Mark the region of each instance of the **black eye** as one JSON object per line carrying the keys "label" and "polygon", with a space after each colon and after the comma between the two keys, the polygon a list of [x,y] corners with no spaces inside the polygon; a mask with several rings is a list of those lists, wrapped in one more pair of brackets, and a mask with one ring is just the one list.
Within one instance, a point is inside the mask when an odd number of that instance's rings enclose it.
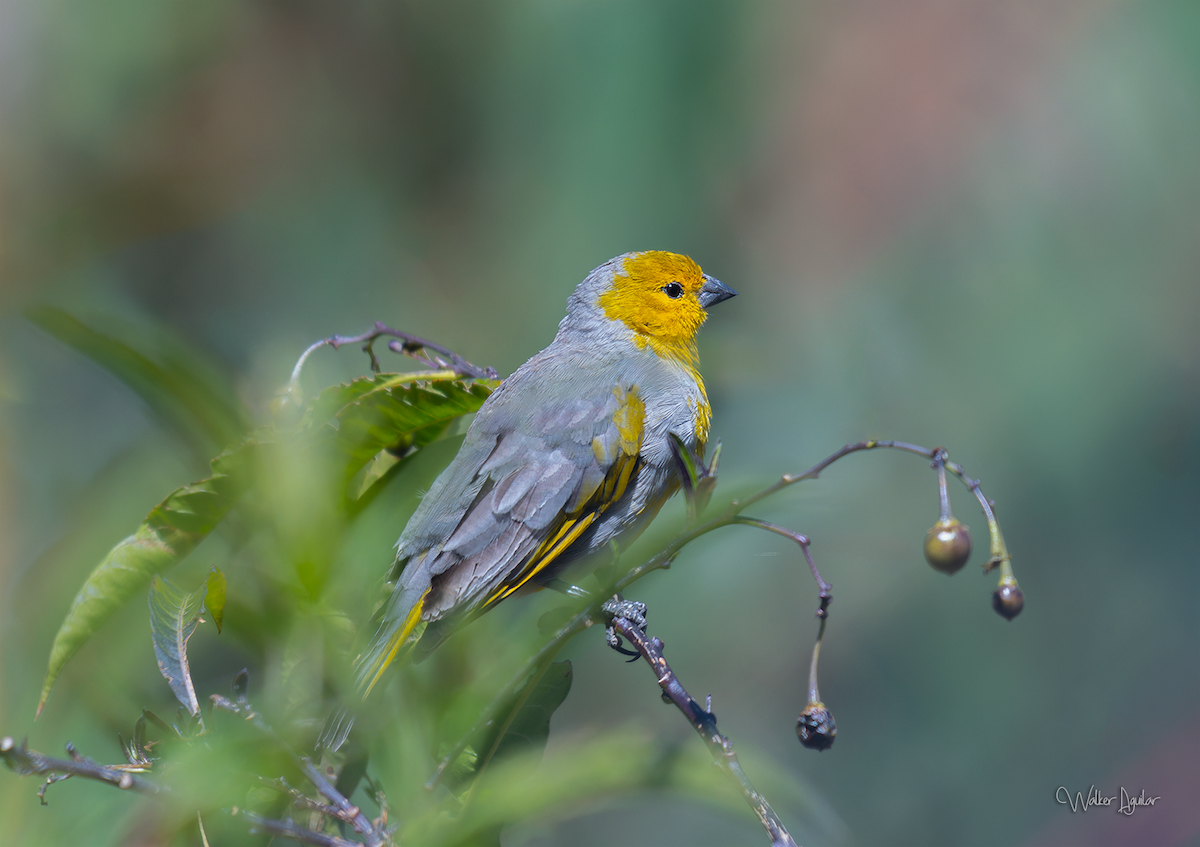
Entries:
{"label": "black eye", "polygon": [[680,282],[672,281],[661,289],[670,299],[677,299],[683,295],[684,289]]}

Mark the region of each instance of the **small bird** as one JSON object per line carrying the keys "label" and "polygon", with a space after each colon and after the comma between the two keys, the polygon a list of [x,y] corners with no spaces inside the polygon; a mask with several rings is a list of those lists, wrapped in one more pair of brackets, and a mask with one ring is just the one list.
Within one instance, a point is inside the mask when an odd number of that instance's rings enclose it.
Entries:
{"label": "small bird", "polygon": [[357,685],[365,697],[399,655],[407,655],[419,641],[423,654],[433,649],[460,623],[519,591],[556,584],[563,567],[618,540],[629,545],[681,484],[669,437],[673,433],[690,449],[703,454],[712,415],[698,367],[696,335],[711,306],[736,295],[733,289],[708,275],[689,257],[660,250],[621,254],[593,270],[573,292],[554,341],[502,382],[478,410],[458,453],[423,498],[397,543],[393,592],[383,608],[379,629],[357,662]]}

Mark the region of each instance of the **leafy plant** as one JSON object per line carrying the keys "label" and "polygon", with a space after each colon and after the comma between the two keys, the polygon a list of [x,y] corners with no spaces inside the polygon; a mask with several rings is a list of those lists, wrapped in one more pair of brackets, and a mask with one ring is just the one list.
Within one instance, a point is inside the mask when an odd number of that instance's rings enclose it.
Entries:
{"label": "leafy plant", "polygon": [[[425,666],[405,668],[402,684],[359,706],[358,731],[346,744],[326,744],[320,760],[293,751],[311,749],[323,721],[326,739],[345,740],[347,723],[325,718],[342,714],[357,622],[365,622],[372,609],[329,575],[378,498],[416,487],[405,473],[439,441],[452,439],[497,385],[495,371],[477,368],[445,348],[378,324],[362,336],[325,338],[304,352],[286,389],[276,398],[274,423],[246,432],[247,413],[225,396],[220,411],[189,417],[216,396],[204,381],[161,361],[161,355],[57,312],[41,311],[37,322],[121,377],[171,426],[198,445],[242,422],[234,441],[212,460],[208,476],[171,493],[97,565],[78,592],[53,642],[38,714],[70,659],[131,598],[146,590],[157,666],[183,709],[174,726],[144,711],[118,765],[101,765],[72,752],[70,760],[51,759],[7,737],[0,739],[0,757],[18,773],[46,775],[49,782],[75,775],[161,796],[180,827],[233,820],[218,809],[236,810],[236,825],[313,844],[495,844],[506,824],[597,795],[667,782],[725,801],[731,789],[654,760],[650,748],[623,729],[568,743],[538,769],[554,712],[569,695],[574,671],[556,657],[572,638],[595,625],[606,630],[610,647],[650,664],[663,696],[689,721],[775,844],[794,844],[780,819],[740,766],[732,741],[718,730],[711,704],[696,702],[670,668],[661,641],[646,634],[645,607],[620,595],[644,575],[669,566],[684,546],[722,527],[743,525],[780,535],[796,543],[819,588],[819,627],[811,662],[808,702],[796,730],[804,746],[825,750],[836,738],[836,723],[817,691],[817,667],[833,589],[819,574],[806,535],[746,515],[746,509],[789,486],[816,478],[831,464],[852,453],[888,448],[922,456],[935,468],[942,509],[924,548],[932,566],[950,573],[970,555],[969,533],[950,513],[947,474],[960,478],[977,500],[987,521],[990,551],[984,570],[1000,569],[1000,582],[992,600],[1001,615],[1012,619],[1024,604],[990,501],[945,451],[892,441],[866,441],[846,446],[812,467],[711,512],[720,444],[709,461],[676,442],[674,448],[687,507],[687,524],[656,553],[636,562],[617,560],[598,567],[592,591],[546,612],[541,635],[530,626],[499,639],[495,612],[466,629]],[[198,697],[187,647],[205,616],[242,643],[266,672],[265,703],[252,707],[246,671],[236,674],[233,696]],[[363,343],[374,373],[305,397],[298,386],[301,366],[316,348]],[[234,558],[192,583],[180,563],[215,533],[227,533]],[[383,374],[372,345],[385,336],[391,349],[420,359],[425,371]],[[379,813],[370,819],[350,799],[364,780]],[[147,740],[151,724],[163,738]]]}

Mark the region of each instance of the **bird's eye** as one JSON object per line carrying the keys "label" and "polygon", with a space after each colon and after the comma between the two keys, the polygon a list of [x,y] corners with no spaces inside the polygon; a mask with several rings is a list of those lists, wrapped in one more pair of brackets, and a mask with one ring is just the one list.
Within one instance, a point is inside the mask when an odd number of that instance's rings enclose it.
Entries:
{"label": "bird's eye", "polygon": [[683,295],[684,289],[680,283],[676,281],[672,281],[661,289],[670,299],[677,299]]}

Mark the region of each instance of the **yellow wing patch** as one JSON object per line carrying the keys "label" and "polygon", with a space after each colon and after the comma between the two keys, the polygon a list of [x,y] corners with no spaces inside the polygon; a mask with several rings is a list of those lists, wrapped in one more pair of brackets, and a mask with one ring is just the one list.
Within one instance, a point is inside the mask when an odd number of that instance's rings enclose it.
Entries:
{"label": "yellow wing patch", "polygon": [[711,421],[711,410],[703,383],[697,382],[701,392],[701,398],[696,401],[689,400],[689,408],[692,413],[695,424],[695,436],[698,445],[702,447],[707,444]]}
{"label": "yellow wing patch", "polygon": [[492,592],[480,607],[485,608],[508,597],[546,569],[566,551],[610,505],[622,497],[637,466],[644,432],[645,408],[635,385],[628,389],[614,388],[614,394],[621,402],[611,419],[618,433],[616,456],[609,456],[607,442],[599,437],[593,439],[593,452],[599,464],[610,464],[603,482],[574,515],[562,515],[546,539],[539,545],[520,571]]}
{"label": "yellow wing patch", "polygon": [[482,606],[486,607],[504,599],[519,589],[552,563],[565,550],[590,526],[599,515],[599,511],[594,511],[579,518],[564,521],[558,531],[540,545],[530,559],[523,573],[517,581],[503,585],[491,594]]}
{"label": "yellow wing patch", "polygon": [[640,450],[643,435],[645,418],[645,406],[640,397],[637,386],[632,386],[628,389],[614,388],[613,393],[621,403],[611,419],[618,430],[621,451],[627,455],[637,455]]}

